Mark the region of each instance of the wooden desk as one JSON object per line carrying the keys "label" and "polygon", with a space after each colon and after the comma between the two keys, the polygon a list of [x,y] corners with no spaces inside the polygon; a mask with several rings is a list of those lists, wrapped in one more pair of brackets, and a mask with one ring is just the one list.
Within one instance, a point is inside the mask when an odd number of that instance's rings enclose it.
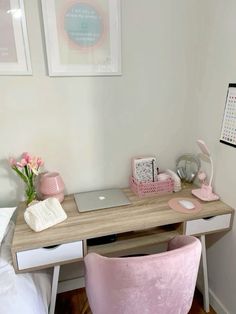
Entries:
{"label": "wooden desk", "polygon": [[[53,287],[51,313],[53,313],[60,265],[81,260],[87,252],[94,251],[106,255],[117,255],[148,246],[152,246],[156,244],[170,239],[177,234],[191,234],[200,235],[203,247],[203,262],[205,290],[205,308],[209,307],[207,273],[205,242],[205,234],[230,229],[232,224],[234,210],[232,208],[220,201],[210,202],[202,202],[202,209],[199,213],[184,214],[173,211],[168,205],[168,201],[174,197],[192,197],[191,192],[193,186],[189,185],[180,192],[156,197],[140,199],[128,189],[124,189],[125,193],[131,201],[131,205],[106,209],[83,213],[79,213],[76,206],[73,195],[66,196],[62,205],[68,216],[67,220],[51,228],[39,233],[33,232],[24,221],[23,215],[25,207],[23,202],[18,208],[18,214],[15,231],[12,244],[12,252],[14,267],[17,272],[26,272],[54,266]],[[87,239],[113,234],[119,234],[117,241],[111,245],[107,244],[101,246],[87,247]]]}

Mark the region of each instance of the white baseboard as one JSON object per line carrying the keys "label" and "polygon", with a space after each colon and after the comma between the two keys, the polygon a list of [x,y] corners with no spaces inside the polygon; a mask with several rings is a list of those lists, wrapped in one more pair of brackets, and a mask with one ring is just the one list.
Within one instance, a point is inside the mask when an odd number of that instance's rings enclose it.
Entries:
{"label": "white baseboard", "polygon": [[209,294],[210,304],[217,314],[230,314],[230,313],[225,307],[223,304],[211,289],[209,289]]}
{"label": "white baseboard", "polygon": [[[224,305],[210,288],[209,289],[209,302],[211,306],[217,314],[231,314],[226,308]],[[199,291],[203,294],[203,288],[202,284],[200,280],[198,280],[197,283],[197,287]]]}

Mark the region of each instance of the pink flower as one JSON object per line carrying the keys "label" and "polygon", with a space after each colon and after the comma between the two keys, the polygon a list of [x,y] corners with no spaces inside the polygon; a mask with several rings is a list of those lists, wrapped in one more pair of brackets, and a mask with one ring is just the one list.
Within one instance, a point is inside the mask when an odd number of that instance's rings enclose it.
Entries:
{"label": "pink flower", "polygon": [[38,175],[38,170],[37,157],[33,157],[29,163],[28,164],[28,165],[32,172],[36,175]]}
{"label": "pink flower", "polygon": [[23,167],[27,165],[27,163],[26,159],[22,158],[24,159],[21,159],[21,162],[20,162]]}
{"label": "pink flower", "polygon": [[24,166],[19,162],[17,162],[16,165],[18,167],[23,168]]}
{"label": "pink flower", "polygon": [[28,152],[24,152],[22,155],[23,159],[25,159],[27,163],[30,163],[32,161],[32,157],[31,156]]}
{"label": "pink flower", "polygon": [[11,158],[10,157],[9,162],[11,166],[17,173],[17,174],[21,176],[25,182],[30,178],[32,179],[33,175],[38,175],[40,166],[42,166],[44,162],[43,162],[42,158],[30,155],[28,152],[24,152],[20,161],[15,160],[17,159]]}
{"label": "pink flower", "polygon": [[9,164],[10,162],[11,167],[21,179],[22,179],[26,186],[25,192],[27,197],[27,204],[29,204],[36,196],[36,192],[35,185],[36,183],[35,178],[39,173],[39,169],[42,164],[43,164],[43,160],[41,158],[30,155],[28,152],[24,152],[21,158],[18,162],[16,159],[12,158],[9,159]]}
{"label": "pink flower", "polygon": [[11,159],[10,157],[9,162],[11,166],[11,167],[16,166],[16,162],[17,164],[16,159],[12,158]]}
{"label": "pink flower", "polygon": [[38,167],[42,166],[44,163],[44,162],[40,157],[38,158],[37,159],[37,163]]}
{"label": "pink flower", "polygon": [[36,175],[40,174],[39,173],[37,169],[36,170],[36,166],[35,168],[33,164],[29,164],[29,166],[32,172]]}

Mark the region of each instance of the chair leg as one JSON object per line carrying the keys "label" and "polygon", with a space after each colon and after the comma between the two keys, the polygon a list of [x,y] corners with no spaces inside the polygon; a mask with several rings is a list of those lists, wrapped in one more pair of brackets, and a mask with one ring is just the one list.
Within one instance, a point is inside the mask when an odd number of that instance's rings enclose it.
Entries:
{"label": "chair leg", "polygon": [[51,293],[51,298],[49,314],[54,314],[56,301],[57,292],[58,284],[59,274],[60,270],[60,266],[55,266],[53,272],[52,288]]}
{"label": "chair leg", "polygon": [[207,314],[210,310],[209,299],[209,293],[208,278],[207,261],[206,252],[205,235],[201,235],[200,238],[202,246],[202,259],[203,277],[203,284],[204,282],[203,293],[204,309]]}

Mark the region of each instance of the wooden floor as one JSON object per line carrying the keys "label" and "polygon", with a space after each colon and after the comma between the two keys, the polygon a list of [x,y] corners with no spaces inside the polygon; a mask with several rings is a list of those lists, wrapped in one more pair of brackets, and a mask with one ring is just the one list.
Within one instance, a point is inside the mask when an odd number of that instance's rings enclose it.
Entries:
{"label": "wooden floor", "polygon": [[[92,313],[89,307],[85,291],[85,289],[77,289],[79,290],[75,290],[68,292],[58,294],[57,299],[55,314],[92,314]],[[202,295],[197,291],[196,290],[191,310],[190,310],[189,314],[203,314],[207,313],[203,310],[202,299]],[[216,313],[212,308],[209,314],[216,314]]]}

